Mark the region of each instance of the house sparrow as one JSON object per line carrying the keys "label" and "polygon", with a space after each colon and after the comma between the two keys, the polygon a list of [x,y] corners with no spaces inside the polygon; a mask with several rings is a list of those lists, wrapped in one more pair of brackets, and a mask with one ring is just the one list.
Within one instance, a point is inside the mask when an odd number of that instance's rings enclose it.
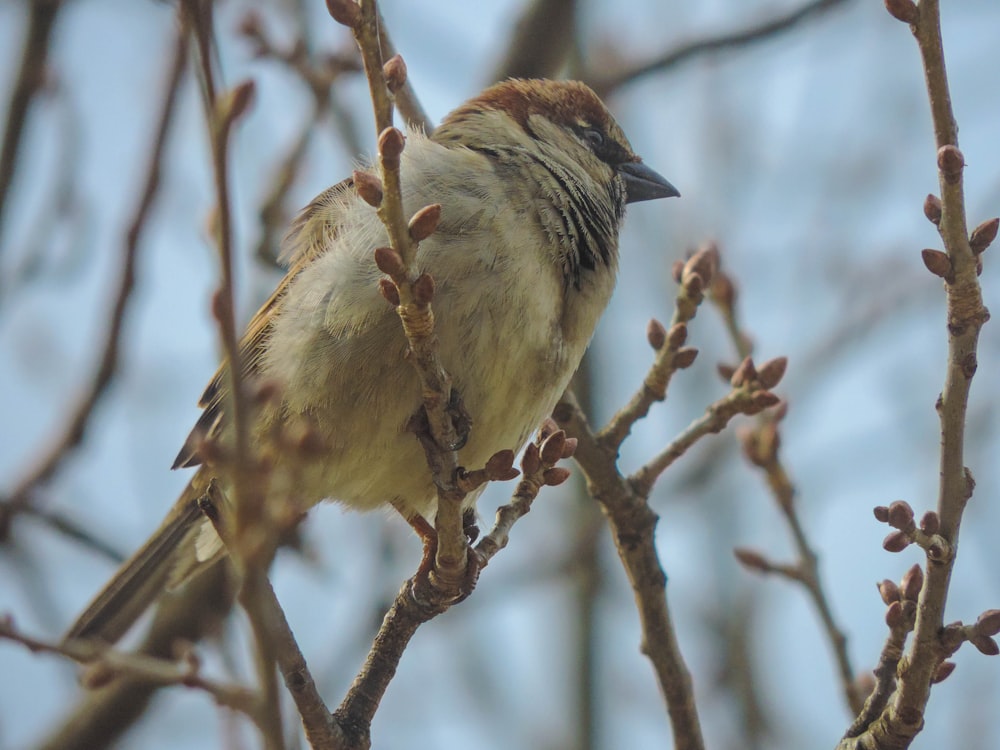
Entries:
{"label": "house sparrow", "polygon": [[[459,460],[466,466],[480,466],[499,449],[521,449],[534,428],[551,412],[577,368],[612,293],[618,262],[618,234],[627,203],[680,195],[667,180],[643,164],[598,96],[581,82],[512,80],[492,86],[451,113],[430,136],[411,129],[402,156],[401,175],[406,216],[434,202],[443,206],[437,230],[420,244],[415,266],[435,279],[434,307],[440,356],[474,423]],[[389,243],[380,219],[347,180],[325,191],[299,214],[285,240],[283,257],[291,263],[288,274],[250,323],[242,342],[242,360],[247,377],[279,383],[278,397],[255,412],[249,437],[257,445],[277,426],[306,417],[324,444],[322,454],[297,467],[293,491],[303,508],[331,498],[363,511],[391,504],[409,517],[433,518],[437,494],[421,447],[406,426],[422,405],[418,380],[403,360],[408,346],[397,315],[379,292],[373,248]],[[226,441],[229,428],[223,409],[228,378],[224,369],[217,373],[200,401],[205,410],[174,463],[174,468],[201,466],[159,529],[128,561],[71,628],[67,636],[118,639],[161,592],[225,555],[223,545],[197,505],[214,474],[198,451],[206,439]],[[302,460],[278,453],[275,466]]]}

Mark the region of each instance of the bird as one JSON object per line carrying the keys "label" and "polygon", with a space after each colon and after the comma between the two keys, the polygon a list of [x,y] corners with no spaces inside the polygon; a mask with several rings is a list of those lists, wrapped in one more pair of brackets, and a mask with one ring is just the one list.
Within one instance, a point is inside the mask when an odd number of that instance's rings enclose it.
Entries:
{"label": "bird", "polygon": [[[574,81],[510,79],[491,86],[449,113],[430,134],[408,127],[400,168],[405,216],[433,203],[442,206],[437,229],[419,244],[414,265],[435,280],[433,304],[439,355],[473,423],[458,458],[464,466],[480,466],[499,450],[519,450],[553,409],[577,369],[613,292],[619,263],[619,233],[628,204],[680,195],[668,180],[644,164],[601,99],[585,84]],[[251,445],[261,444],[279,428],[303,419],[323,445],[305,460],[289,448],[272,456],[275,467],[295,465],[292,493],[304,509],[328,499],[360,511],[393,506],[411,520],[434,518],[437,494],[423,450],[407,425],[422,405],[418,378],[404,360],[408,346],[397,313],[378,290],[382,276],[372,252],[390,241],[380,219],[349,178],[322,192],[295,217],[281,246],[288,273],[250,322],[239,345],[244,377],[276,384],[275,395],[254,412],[248,431]],[[65,637],[116,642],[166,589],[175,587],[227,554],[214,528],[199,508],[198,498],[221,476],[206,455],[206,445],[233,440],[228,397],[230,378],[223,364],[199,401],[203,411],[173,466],[198,469],[154,535],[120,569],[69,629]],[[378,166],[368,165],[365,173],[379,177]],[[478,491],[465,500],[474,506]]]}

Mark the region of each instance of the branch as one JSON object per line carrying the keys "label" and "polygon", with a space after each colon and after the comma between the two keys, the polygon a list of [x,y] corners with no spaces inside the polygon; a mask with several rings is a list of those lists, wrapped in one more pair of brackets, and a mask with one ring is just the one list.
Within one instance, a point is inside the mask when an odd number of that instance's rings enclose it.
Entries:
{"label": "branch", "polygon": [[[833,650],[845,703],[853,716],[862,710],[863,699],[848,652],[846,635],[835,619],[820,576],[818,555],[810,543],[798,513],[795,487],[779,453],[780,443],[779,425],[786,412],[785,407],[761,415],[753,426],[744,430],[740,436],[744,454],[751,463],[763,471],[769,489],[791,533],[798,558],[792,565],[776,565],[765,561],[762,556],[742,550],[736,550],[737,558],[748,568],[761,572],[777,573],[802,585],[812,600],[822,622],[827,639]],[[714,278],[709,297],[722,316],[740,358],[750,357],[752,351],[751,338],[740,324],[736,310],[737,286],[721,269]],[[779,370],[783,373],[785,366],[782,359]]]}
{"label": "branch", "polygon": [[654,59],[615,74],[603,76],[593,72],[586,76],[594,90],[603,96],[618,88],[632,83],[651,74],[664,72],[699,56],[732,49],[737,49],[768,40],[838,6],[845,4],[845,0],[813,0],[798,9],[769,21],[739,31],[684,43]]}
{"label": "branch", "polygon": [[8,107],[2,147],[0,147],[0,238],[3,233],[4,214],[10,187],[15,173],[22,135],[32,100],[44,83],[51,33],[61,5],[61,0],[33,0],[30,5],[27,36],[16,80]]}
{"label": "branch", "polygon": [[[969,391],[977,366],[977,351],[979,332],[990,315],[983,305],[978,276],[983,264],[980,256],[996,235],[997,220],[984,222],[969,237],[965,213],[963,175],[965,160],[957,145],[957,125],[952,111],[942,43],[938,0],[922,0],[918,6],[910,0],[885,0],[888,13],[910,25],[921,54],[934,128],[941,197],[928,196],[923,212],[938,228],[945,251],[925,250],[922,255],[926,268],[943,279],[947,306],[948,353],[944,383],[937,405],[941,428],[940,481],[937,508],[932,526],[940,541],[926,546],[926,576],[922,576],[912,642],[904,663],[899,668],[898,687],[891,701],[857,736],[841,743],[842,748],[906,748],[921,729],[932,682],[950,648],[945,640],[944,609],[957,550],[960,524],[967,501],[971,498],[975,484],[964,462],[964,438]],[[886,521],[900,530],[886,538],[902,541],[914,524],[912,510],[901,502],[884,509]],[[995,643],[985,649],[995,654]]]}

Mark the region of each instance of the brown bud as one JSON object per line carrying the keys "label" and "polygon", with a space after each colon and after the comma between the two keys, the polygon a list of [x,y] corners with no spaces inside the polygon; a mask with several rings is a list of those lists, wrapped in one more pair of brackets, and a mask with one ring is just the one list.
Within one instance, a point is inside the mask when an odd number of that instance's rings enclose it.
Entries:
{"label": "brown bud", "polygon": [[1000,648],[995,640],[991,637],[983,635],[974,635],[969,638],[970,643],[982,653],[988,656],[995,656],[1000,654]]}
{"label": "brown bud", "polygon": [[674,281],[679,284],[681,283],[684,267],[684,262],[680,260],[677,260],[673,262],[671,270],[671,275]]}
{"label": "brown bud", "polygon": [[222,289],[218,289],[213,294],[211,300],[211,309],[214,320],[227,327],[230,325],[233,319],[231,297]]}
{"label": "brown bud", "polygon": [[543,464],[550,466],[554,465],[562,456],[563,450],[565,445],[566,437],[564,430],[558,430],[550,435],[540,446],[540,454]]}
{"label": "brown bud", "polygon": [[938,666],[932,679],[932,684],[936,684],[941,682],[951,675],[954,671],[956,667],[956,663],[949,661],[942,661]]}
{"label": "brown bud", "polygon": [[330,15],[336,22],[353,29],[359,24],[361,17],[361,11],[359,6],[355,0],[327,0],[327,8]]}
{"label": "brown bud", "polygon": [[412,287],[414,300],[417,304],[422,306],[429,305],[433,299],[435,292],[435,283],[433,277],[426,273],[422,273],[413,283]]}
{"label": "brown bud", "polygon": [[898,601],[893,601],[888,607],[885,614],[885,622],[889,627],[894,629],[903,626],[905,621],[902,604]]}
{"label": "brown bud", "polygon": [[231,90],[228,97],[226,111],[226,116],[228,120],[232,121],[242,116],[250,108],[255,96],[255,84],[253,80],[246,80]]}
{"label": "brown bud", "polygon": [[407,70],[406,65],[402,57],[398,53],[385,63],[383,67],[383,71],[387,87],[394,95],[405,84],[407,76]]}
{"label": "brown bud", "polygon": [[787,357],[778,357],[767,361],[758,370],[758,380],[763,388],[769,390],[777,386],[785,373],[787,366]]}
{"label": "brown bud", "polygon": [[929,221],[935,225],[939,225],[942,215],[942,204],[940,198],[932,194],[928,194],[923,205],[923,210],[926,217]]}
{"label": "brown bud", "polygon": [[81,684],[84,689],[91,690],[95,690],[107,685],[117,677],[117,671],[105,662],[99,661],[86,666],[79,678]]}
{"label": "brown bud", "polygon": [[736,370],[736,367],[723,363],[718,363],[716,366],[716,371],[723,381],[729,383],[731,380]]}
{"label": "brown bud", "polygon": [[887,506],[875,506],[873,510],[875,518],[880,522],[884,523],[888,523],[889,511]]}
{"label": "brown bud", "polygon": [[976,625],[976,631],[982,635],[991,636],[1000,633],[1000,609],[992,609],[984,612],[977,618]]}
{"label": "brown bud", "polygon": [[882,545],[886,551],[895,553],[904,550],[911,542],[907,535],[901,531],[894,531],[884,538]]}
{"label": "brown bud", "polygon": [[974,254],[978,255],[984,252],[992,243],[996,237],[1000,228],[1000,218],[994,218],[983,222],[976,227],[972,232],[970,236],[970,246]]}
{"label": "brown bud", "polygon": [[938,514],[934,511],[927,511],[922,517],[920,523],[920,527],[923,532],[929,535],[933,535],[937,533],[940,525],[940,520]]}
{"label": "brown bud", "polygon": [[777,395],[769,391],[757,391],[751,397],[750,402],[754,411],[751,413],[757,413],[779,403],[780,399]]}
{"label": "brown bud", "polygon": [[421,209],[413,215],[408,226],[409,235],[415,242],[419,242],[425,239],[432,234],[436,229],[440,220],[442,207],[441,204],[431,204]]}
{"label": "brown bud", "polygon": [[406,269],[401,256],[393,248],[387,247],[377,247],[374,252],[375,263],[379,270],[391,277],[398,278],[405,276]]}
{"label": "brown bud", "polygon": [[578,438],[567,437],[565,441],[564,447],[561,458],[568,459],[574,455],[578,445]]}
{"label": "brown bud", "polygon": [[718,252],[714,245],[710,244],[708,246],[694,253],[685,265],[682,278],[686,278],[690,275],[700,277],[701,283],[703,288],[711,283],[718,265]]}
{"label": "brown bud", "polygon": [[916,24],[919,18],[919,12],[917,7],[913,0],[885,0],[885,6],[890,15],[900,21],[910,24]]}
{"label": "brown bud", "polygon": [[921,567],[916,563],[906,573],[900,583],[900,592],[904,600],[917,601],[923,585],[924,575]]}
{"label": "brown bud", "polygon": [[379,289],[380,293],[389,303],[395,307],[398,307],[401,303],[397,287],[395,285],[391,280],[385,278],[379,279]]}
{"label": "brown bud", "polygon": [[550,417],[546,417],[539,427],[536,443],[540,444],[546,440],[551,435],[560,429],[556,421]]}
{"label": "brown bud", "polygon": [[656,351],[662,350],[667,338],[667,332],[663,325],[655,319],[651,319],[647,325],[646,334],[647,340],[650,346]]}
{"label": "brown bud", "polygon": [[249,10],[241,18],[237,28],[238,33],[251,38],[260,37],[263,33],[263,22],[260,13],[255,10]]}
{"label": "brown bud", "polygon": [[505,449],[494,454],[487,462],[485,467],[488,478],[492,481],[507,481],[515,478],[520,475],[520,471],[513,467],[513,462],[515,458],[515,453],[509,449]]}
{"label": "brown bud", "polygon": [[712,297],[718,305],[727,310],[731,310],[735,303],[736,293],[736,289],[734,284],[727,274],[721,272],[717,272],[710,286],[710,292]]}
{"label": "brown bud", "polygon": [[936,276],[946,279],[952,278],[952,264],[946,253],[933,249],[925,249],[921,251],[922,259],[927,269]]}
{"label": "brown bud", "polygon": [[541,465],[541,459],[537,443],[531,442],[526,446],[521,463],[521,469],[526,476],[530,476],[536,474]]}
{"label": "brown bud", "polygon": [[951,145],[945,145],[938,150],[937,161],[940,172],[947,183],[952,184],[956,183],[961,177],[963,169],[965,165],[964,156],[957,146]]}
{"label": "brown bud", "polygon": [[356,191],[361,198],[370,206],[377,208],[381,205],[384,196],[382,181],[376,176],[367,172],[355,170],[352,177],[353,183]]}
{"label": "brown bud", "polygon": [[571,475],[571,470],[561,467],[555,467],[547,470],[543,473],[543,478],[546,486],[557,486],[565,482]]}
{"label": "brown bud", "polygon": [[884,579],[881,583],[878,584],[878,591],[884,603],[888,605],[900,600],[900,591],[898,586],[892,581],[888,579]]}
{"label": "brown bud", "polygon": [[757,372],[751,357],[747,356],[737,367],[730,379],[730,383],[733,388],[740,388],[752,381],[757,379]]}
{"label": "brown bud", "polygon": [[908,530],[912,528],[914,524],[914,513],[910,505],[906,501],[898,500],[890,504],[888,510],[888,524],[894,528],[902,530]]}
{"label": "brown bud", "polygon": [[691,274],[689,275],[685,273],[683,284],[683,288],[688,297],[695,298],[700,298],[703,292],[704,284],[703,278],[697,274]]}
{"label": "brown bud", "polygon": [[667,334],[667,343],[671,349],[676,350],[682,347],[687,340],[688,332],[686,324],[681,321],[671,327]]}
{"label": "brown bud", "polygon": [[693,364],[697,357],[699,350],[692,347],[686,347],[679,350],[674,354],[673,361],[674,367],[678,369],[685,369],[689,367]]}
{"label": "brown bud", "polygon": [[379,135],[378,142],[378,151],[386,167],[391,168],[397,167],[399,163],[399,158],[405,145],[405,137],[401,131],[394,127],[388,127]]}
{"label": "brown bud", "polygon": [[765,573],[771,571],[771,565],[763,555],[755,550],[747,548],[735,548],[734,555],[739,562],[746,568],[750,570]]}

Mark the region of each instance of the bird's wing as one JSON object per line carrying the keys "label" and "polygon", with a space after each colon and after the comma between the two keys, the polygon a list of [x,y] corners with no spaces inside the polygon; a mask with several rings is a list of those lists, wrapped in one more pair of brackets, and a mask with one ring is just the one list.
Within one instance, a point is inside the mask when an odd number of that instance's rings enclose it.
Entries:
{"label": "bird's wing", "polygon": [[[274,321],[281,310],[283,300],[294,279],[329,248],[337,230],[334,207],[343,201],[345,193],[353,188],[353,179],[347,178],[323,192],[301,211],[293,222],[283,243],[285,249],[283,255],[290,263],[289,270],[273,293],[252,318],[240,343],[240,361],[244,379],[251,379],[258,374]],[[198,449],[204,439],[217,436],[225,421],[224,407],[229,395],[230,381],[228,363],[223,362],[210,381],[199,401],[203,411],[176,458],[171,468],[194,467],[202,462]]]}

